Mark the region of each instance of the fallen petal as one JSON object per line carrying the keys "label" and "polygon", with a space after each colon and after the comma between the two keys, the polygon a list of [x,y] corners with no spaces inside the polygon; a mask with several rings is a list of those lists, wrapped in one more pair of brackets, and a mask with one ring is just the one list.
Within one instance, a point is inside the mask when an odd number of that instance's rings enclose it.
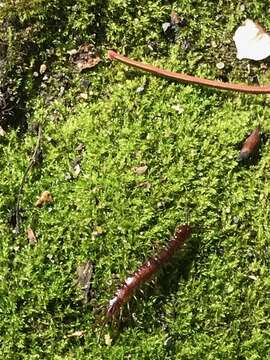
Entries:
{"label": "fallen petal", "polygon": [[237,58],[241,60],[242,59],[260,60],[264,59],[270,55],[270,35],[258,24],[249,19],[247,19],[242,26],[238,27],[234,35],[233,39],[236,45],[237,51]]}

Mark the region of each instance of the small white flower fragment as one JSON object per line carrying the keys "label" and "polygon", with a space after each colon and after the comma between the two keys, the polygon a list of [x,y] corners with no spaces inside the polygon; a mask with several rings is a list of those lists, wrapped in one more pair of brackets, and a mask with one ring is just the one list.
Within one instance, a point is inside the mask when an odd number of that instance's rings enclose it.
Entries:
{"label": "small white flower fragment", "polygon": [[238,27],[233,37],[237,50],[237,57],[240,61],[242,59],[261,60],[267,58],[270,54],[270,35],[258,24],[249,19],[247,19],[244,24]]}

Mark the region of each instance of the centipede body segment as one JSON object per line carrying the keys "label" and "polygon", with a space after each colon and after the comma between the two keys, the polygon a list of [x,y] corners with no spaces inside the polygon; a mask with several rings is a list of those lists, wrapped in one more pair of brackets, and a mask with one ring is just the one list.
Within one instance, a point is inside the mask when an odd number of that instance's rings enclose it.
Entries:
{"label": "centipede body segment", "polygon": [[189,225],[182,225],[177,228],[174,235],[170,240],[165,248],[164,248],[156,255],[152,257],[148,260],[136,271],[131,276],[127,278],[123,284],[117,291],[114,297],[110,300],[106,315],[110,319],[114,317],[119,311],[122,305],[126,303],[134,293],[141,284],[147,281],[153,277],[160,268],[167,264],[176,251],[182,247],[190,235],[191,233],[191,229]]}

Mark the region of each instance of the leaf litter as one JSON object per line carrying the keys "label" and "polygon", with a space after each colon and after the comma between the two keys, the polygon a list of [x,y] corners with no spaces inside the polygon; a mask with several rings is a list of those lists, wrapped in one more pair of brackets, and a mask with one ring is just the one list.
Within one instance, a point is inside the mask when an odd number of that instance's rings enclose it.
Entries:
{"label": "leaf litter", "polygon": [[95,45],[89,44],[85,44],[80,46],[78,50],[74,49],[73,49],[68,52],[70,55],[72,63],[74,63],[77,67],[80,72],[85,70],[94,68],[101,60],[101,59],[94,46]]}

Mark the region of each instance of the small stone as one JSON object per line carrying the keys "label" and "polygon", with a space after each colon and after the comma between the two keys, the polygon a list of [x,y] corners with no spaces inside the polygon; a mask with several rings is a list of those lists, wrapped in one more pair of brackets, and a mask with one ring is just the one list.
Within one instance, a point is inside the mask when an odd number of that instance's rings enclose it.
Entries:
{"label": "small stone", "polygon": [[6,135],[6,133],[4,129],[0,126],[0,137],[2,137]]}
{"label": "small stone", "polygon": [[46,72],[47,68],[46,64],[43,64],[41,65],[39,70],[40,74],[44,74]]}
{"label": "small stone", "polygon": [[136,93],[142,93],[144,90],[145,89],[144,86],[141,86],[136,89]]}
{"label": "small stone", "polygon": [[220,62],[216,64],[216,67],[220,70],[222,70],[225,66],[226,65],[222,62]]}
{"label": "small stone", "polygon": [[88,98],[88,94],[86,93],[80,93],[79,96],[79,98],[83,100],[87,100]]}
{"label": "small stone", "polygon": [[166,22],[162,24],[162,28],[164,33],[166,33],[171,26],[172,25],[168,22]]}
{"label": "small stone", "polygon": [[140,165],[142,166],[138,166],[134,167],[134,172],[138,175],[142,175],[147,171],[148,167],[147,165]]}
{"label": "small stone", "polygon": [[74,166],[73,173],[73,177],[76,178],[78,177],[81,171],[80,164],[78,163]]}
{"label": "small stone", "polygon": [[245,6],[246,5],[242,4],[240,6],[240,11],[244,12],[245,10]]}

